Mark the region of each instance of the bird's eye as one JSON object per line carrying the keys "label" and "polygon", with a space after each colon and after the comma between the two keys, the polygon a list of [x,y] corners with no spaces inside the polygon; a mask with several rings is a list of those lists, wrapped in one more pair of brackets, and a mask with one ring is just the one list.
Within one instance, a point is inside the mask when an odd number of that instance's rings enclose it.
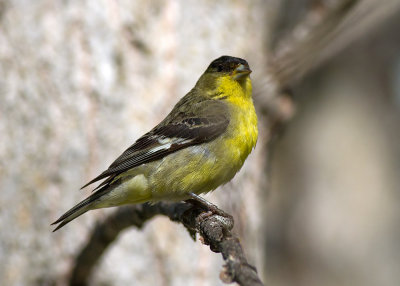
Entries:
{"label": "bird's eye", "polygon": [[223,71],[223,66],[222,65],[218,65],[217,70],[219,72]]}

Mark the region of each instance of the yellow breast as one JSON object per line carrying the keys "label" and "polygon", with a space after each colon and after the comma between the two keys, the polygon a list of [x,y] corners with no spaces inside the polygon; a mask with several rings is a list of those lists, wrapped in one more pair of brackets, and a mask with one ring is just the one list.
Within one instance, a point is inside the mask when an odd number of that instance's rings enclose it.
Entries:
{"label": "yellow breast", "polygon": [[255,146],[257,141],[258,135],[257,119],[254,107],[251,98],[247,100],[235,100],[235,103],[233,103],[231,120],[227,136],[229,136],[225,142],[226,148],[232,152],[235,157],[231,159],[238,161],[236,162],[241,165],[242,165],[247,157]]}
{"label": "yellow breast", "polygon": [[225,142],[231,146],[225,146],[233,151],[235,148],[238,153],[238,160],[242,161],[242,164],[256,144],[258,135],[257,117],[251,96],[252,90],[251,79],[249,77],[241,84],[228,78],[223,79],[218,90],[223,94],[228,94],[226,101],[229,106],[231,113],[230,124],[226,133],[230,138]]}

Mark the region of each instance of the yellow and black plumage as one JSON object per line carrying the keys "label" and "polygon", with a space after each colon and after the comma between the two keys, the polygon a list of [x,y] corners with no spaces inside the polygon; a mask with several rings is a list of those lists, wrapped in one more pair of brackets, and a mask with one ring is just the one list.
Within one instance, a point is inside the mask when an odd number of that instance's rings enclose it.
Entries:
{"label": "yellow and black plumage", "polygon": [[232,179],[256,144],[258,134],[257,119],[251,95],[252,87],[249,75],[251,71],[246,61],[237,57],[223,56],[212,62],[191,91],[179,101],[165,119],[149,132],[140,138],[114,161],[109,168],[88,183],[84,187],[103,179],[105,179],[95,190],[93,194],[60,217],[54,224],[59,224],[55,230],[91,209],[163,200],[181,200],[189,198],[189,193],[199,194],[211,191]]}

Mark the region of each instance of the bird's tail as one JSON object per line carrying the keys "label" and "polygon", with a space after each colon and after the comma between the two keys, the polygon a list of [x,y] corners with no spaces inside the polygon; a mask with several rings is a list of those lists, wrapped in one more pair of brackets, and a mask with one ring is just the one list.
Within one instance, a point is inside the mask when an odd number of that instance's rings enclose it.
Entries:
{"label": "bird's tail", "polygon": [[92,209],[93,209],[93,202],[97,201],[98,199],[106,193],[109,192],[109,186],[104,186],[88,197],[62,215],[59,219],[55,221],[52,225],[59,224],[53,231],[53,233],[71,221],[88,211]]}

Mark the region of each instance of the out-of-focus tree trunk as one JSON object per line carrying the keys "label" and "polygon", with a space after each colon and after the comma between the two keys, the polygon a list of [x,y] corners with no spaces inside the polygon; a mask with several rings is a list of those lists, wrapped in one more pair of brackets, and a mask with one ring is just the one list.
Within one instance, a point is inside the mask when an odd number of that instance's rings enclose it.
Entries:
{"label": "out-of-focus tree trunk", "polygon": [[[0,127],[1,133],[0,154],[1,158],[0,285],[34,284],[57,279],[57,283],[66,283],[75,256],[85,242],[96,221],[112,210],[99,210],[86,214],[56,233],[51,233],[50,223],[66,210],[88,195],[88,191],[78,191],[81,186],[107,167],[125,148],[160,121],[183,95],[190,90],[212,60],[224,54],[247,58],[251,65],[264,60],[265,30],[268,8],[264,1],[221,1],[202,3],[190,1],[2,1],[0,33]],[[218,285],[222,261],[219,255],[210,253],[209,248],[191,240],[183,227],[163,218],[157,218],[140,231],[132,229],[121,235],[99,264],[92,281],[116,285],[198,285]],[[207,198],[234,214],[236,221],[236,233],[241,237],[251,263],[260,266],[263,254],[258,236],[260,223],[252,223],[258,216],[258,182],[261,171],[257,166],[261,153],[260,147],[249,159],[242,171],[232,182]]]}

